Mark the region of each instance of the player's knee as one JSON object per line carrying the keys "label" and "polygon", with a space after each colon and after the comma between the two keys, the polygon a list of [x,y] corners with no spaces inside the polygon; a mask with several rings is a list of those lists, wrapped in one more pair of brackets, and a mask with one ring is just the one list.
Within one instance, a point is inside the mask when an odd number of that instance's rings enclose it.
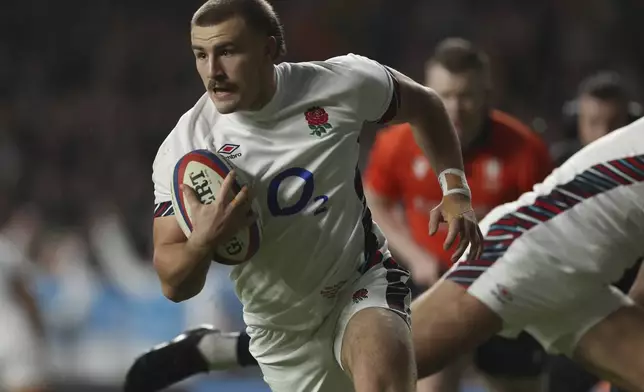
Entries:
{"label": "player's knee", "polygon": [[416,381],[414,366],[408,360],[406,364],[398,363],[395,367],[391,367],[392,363],[383,362],[379,365],[372,363],[370,368],[361,364],[356,366],[352,370],[352,378],[356,392],[411,392],[415,391]]}
{"label": "player's knee", "polygon": [[416,369],[409,329],[404,320],[398,315],[388,310],[375,308],[360,311],[351,320],[343,338],[342,357],[343,365],[353,380],[357,391],[386,391],[397,392],[414,390],[416,381]]}
{"label": "player's knee", "polygon": [[410,382],[407,380],[401,380],[400,377],[396,377],[393,375],[387,376],[383,374],[378,374],[377,376],[358,380],[354,380],[354,387],[356,392],[415,392],[415,383]]}
{"label": "player's knee", "polygon": [[409,360],[405,363],[398,363],[392,368],[393,362],[379,362],[382,364],[376,367],[373,363],[371,369],[361,365],[354,367],[352,376],[356,392],[415,392],[417,379],[415,372],[415,368]]}

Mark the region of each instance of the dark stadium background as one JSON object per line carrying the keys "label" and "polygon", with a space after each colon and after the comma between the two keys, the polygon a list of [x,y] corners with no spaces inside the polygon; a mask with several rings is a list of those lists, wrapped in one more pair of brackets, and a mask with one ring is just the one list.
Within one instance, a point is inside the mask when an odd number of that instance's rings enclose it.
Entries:
{"label": "dark stadium background", "polygon": [[[137,354],[195,324],[208,321],[228,330],[241,328],[240,309],[226,279],[226,267],[214,267],[207,291],[189,304],[175,305],[163,299],[150,266],[152,205],[151,162],[160,143],[202,91],[189,46],[189,19],[201,1],[50,0],[10,0],[0,3],[0,217],[6,229],[20,232],[28,246],[35,273],[34,285],[42,304],[48,333],[46,355],[58,391],[116,391],[127,366]],[[532,125],[550,144],[563,138],[561,106],[575,94],[576,85],[589,73],[604,68],[621,72],[636,99],[643,99],[644,83],[644,3],[638,0],[401,0],[274,0],[274,5],[286,26],[289,61],[320,60],[349,51],[368,56],[421,80],[423,64],[437,42],[451,35],[473,40],[490,54],[494,77],[494,104]],[[185,386],[195,391],[208,390],[264,391],[255,371],[216,374]],[[367,131],[362,139],[366,152],[373,137]]]}

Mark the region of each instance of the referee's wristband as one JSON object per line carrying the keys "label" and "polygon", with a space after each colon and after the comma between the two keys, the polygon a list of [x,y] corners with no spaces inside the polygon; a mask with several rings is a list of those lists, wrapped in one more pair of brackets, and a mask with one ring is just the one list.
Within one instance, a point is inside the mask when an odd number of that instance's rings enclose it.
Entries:
{"label": "referee's wristband", "polygon": [[[466,196],[471,198],[471,192],[467,182],[466,177],[463,171],[458,169],[446,169],[439,174],[438,178],[441,189],[444,197],[445,196],[458,193]],[[457,176],[460,178],[461,185],[453,188],[449,189],[446,177],[446,174],[449,174]]]}

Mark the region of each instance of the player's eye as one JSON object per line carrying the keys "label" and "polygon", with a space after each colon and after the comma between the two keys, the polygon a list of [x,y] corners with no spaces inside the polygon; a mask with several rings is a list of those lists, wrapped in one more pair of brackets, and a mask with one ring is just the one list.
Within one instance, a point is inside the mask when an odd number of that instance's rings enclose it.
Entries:
{"label": "player's eye", "polygon": [[206,59],[206,57],[207,57],[205,53],[201,52],[196,52],[195,55],[196,58],[200,60]]}
{"label": "player's eye", "polygon": [[227,57],[232,55],[233,54],[231,50],[227,49],[224,49],[223,51],[222,49],[221,56]]}

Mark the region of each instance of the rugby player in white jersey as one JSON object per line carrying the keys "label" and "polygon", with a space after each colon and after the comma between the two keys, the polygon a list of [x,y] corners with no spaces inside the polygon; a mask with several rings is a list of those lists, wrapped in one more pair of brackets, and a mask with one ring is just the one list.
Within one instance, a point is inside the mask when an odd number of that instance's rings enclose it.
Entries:
{"label": "rugby player in white jersey", "polygon": [[[412,123],[417,140],[438,173],[445,195],[441,204],[432,212],[434,227],[443,219],[451,228],[445,246],[456,243],[455,258],[461,255],[470,243],[475,250],[481,248],[481,236],[472,211],[458,140],[438,95],[401,74],[362,56],[348,55],[318,62],[274,64],[285,51],[282,27],[266,0],[209,0],[195,13],[191,25],[191,39],[198,72],[208,90],[184,116],[160,147],[152,169],[155,192],[154,262],[165,296],[174,301],[185,301],[201,291],[216,246],[248,223],[251,197],[258,201],[263,227],[263,242],[257,254],[249,262],[238,265],[230,275],[244,308],[244,318],[250,338],[250,351],[258,361],[267,383],[275,391],[414,391],[416,383],[416,369],[410,333],[408,273],[392,260],[381,232],[373,223],[365,201],[357,168],[359,133],[364,122],[402,121]],[[232,165],[252,181],[252,189],[244,188],[230,204],[220,197],[211,205],[200,205],[192,189],[183,187],[193,215],[194,230],[188,241],[172,215],[170,187],[174,165],[188,151],[205,148],[227,154]]]}
{"label": "rugby player in white jersey", "polygon": [[[574,155],[530,192],[523,195],[515,202],[503,205],[490,212],[480,224],[485,236],[483,254],[478,258],[458,262],[434,288],[413,302],[413,338],[420,377],[431,374],[496,334],[511,336],[522,330],[529,332],[549,351],[569,356],[596,374],[630,391],[644,391],[644,310],[611,285],[644,254],[644,120],[639,120],[592,143]],[[632,290],[632,298],[643,305],[641,272]]]}

